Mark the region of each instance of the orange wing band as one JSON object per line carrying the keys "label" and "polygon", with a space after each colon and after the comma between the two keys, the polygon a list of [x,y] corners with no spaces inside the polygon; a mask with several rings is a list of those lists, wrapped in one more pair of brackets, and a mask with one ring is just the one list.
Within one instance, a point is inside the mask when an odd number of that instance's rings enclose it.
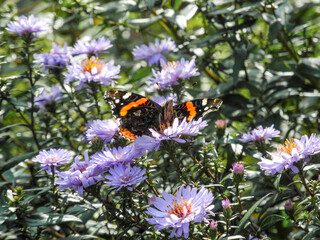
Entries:
{"label": "orange wing band", "polygon": [[195,118],[196,114],[197,114],[196,109],[193,104],[192,102],[186,102],[187,111],[188,111],[190,115],[188,116],[187,121],[190,121],[192,117]]}
{"label": "orange wing band", "polygon": [[122,136],[130,140],[135,140],[136,138],[136,136],[127,129],[125,128],[119,128],[119,131]]}
{"label": "orange wing band", "polygon": [[130,103],[125,106],[121,108],[120,112],[120,116],[122,116],[122,117],[126,115],[128,111],[129,110],[134,107],[137,107],[141,105],[145,105],[145,104],[148,100],[148,98],[142,98],[138,100]]}

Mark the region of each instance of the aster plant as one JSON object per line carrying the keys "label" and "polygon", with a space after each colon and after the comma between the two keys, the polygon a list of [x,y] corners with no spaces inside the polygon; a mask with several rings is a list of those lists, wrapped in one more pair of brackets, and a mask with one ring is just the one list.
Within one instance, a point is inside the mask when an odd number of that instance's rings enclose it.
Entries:
{"label": "aster plant", "polygon": [[[320,157],[319,116],[319,60],[320,34],[318,3],[309,0],[308,5],[296,0],[284,1],[267,0],[267,3],[247,0],[239,1],[63,1],[30,1],[28,6],[19,1],[3,0],[0,10],[0,73],[0,183],[2,194],[0,199],[1,239],[159,239],[208,239],[212,240],[235,239],[311,240],[320,238],[320,180],[319,161]],[[217,98],[224,102],[217,112],[206,114],[211,108],[209,100]],[[104,92],[113,92],[112,107],[104,101]]]}

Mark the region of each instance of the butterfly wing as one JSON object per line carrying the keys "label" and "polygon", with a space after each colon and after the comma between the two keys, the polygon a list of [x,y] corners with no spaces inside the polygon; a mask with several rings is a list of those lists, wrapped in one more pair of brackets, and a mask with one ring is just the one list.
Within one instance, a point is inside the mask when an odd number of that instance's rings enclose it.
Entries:
{"label": "butterfly wing", "polygon": [[217,98],[205,98],[201,99],[198,99],[190,101],[177,105],[173,106],[173,112],[174,118],[178,118],[182,120],[185,117],[187,117],[187,121],[190,121],[192,117],[195,121],[196,120],[210,112],[215,111],[219,109],[223,102],[221,99]]}
{"label": "butterfly wing", "polygon": [[125,137],[133,141],[137,136],[146,135],[150,135],[149,128],[157,128],[159,125],[159,114],[162,109],[160,105],[141,95],[130,92],[121,91],[115,90],[110,90],[106,92],[104,97],[107,102],[111,104],[112,108],[113,115],[120,120],[119,132]]}

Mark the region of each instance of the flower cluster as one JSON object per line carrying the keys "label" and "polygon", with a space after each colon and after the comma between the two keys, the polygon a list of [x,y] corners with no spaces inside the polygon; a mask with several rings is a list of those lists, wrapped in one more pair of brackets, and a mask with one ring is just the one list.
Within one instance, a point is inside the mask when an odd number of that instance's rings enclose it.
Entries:
{"label": "flower cluster", "polygon": [[198,189],[189,186],[185,187],[180,187],[175,195],[169,194],[165,192],[162,193],[163,197],[164,198],[156,197],[153,203],[155,207],[148,207],[146,213],[152,217],[145,219],[151,224],[155,224],[155,230],[161,230],[165,228],[173,228],[170,236],[171,238],[175,236],[181,237],[183,233],[185,239],[187,239],[189,235],[189,226],[190,222],[200,222],[204,221],[209,213],[214,214],[210,211],[215,207],[212,204],[213,198],[213,194],[206,189],[203,188],[198,191]]}
{"label": "flower cluster", "polygon": [[30,34],[45,31],[48,29],[48,25],[42,20],[39,20],[34,17],[34,15],[32,15],[28,17],[24,16],[20,16],[18,20],[10,22],[6,28],[6,30],[12,32],[16,33],[21,36],[25,35],[26,34]]}
{"label": "flower cluster", "polygon": [[80,156],[76,156],[74,164],[71,165],[69,170],[68,171],[60,172],[57,173],[58,179],[57,178],[55,182],[58,186],[59,184],[58,190],[60,191],[67,188],[71,188],[77,191],[81,195],[83,195],[83,192],[84,188],[87,188],[93,185],[98,181],[103,179],[103,177],[95,173],[95,165],[92,164],[89,160],[89,156],[87,151],[85,151],[84,157],[84,161],[79,161]]}
{"label": "flower cluster", "polygon": [[66,42],[63,47],[56,44],[57,43],[52,43],[52,48],[49,53],[35,54],[34,55],[35,61],[36,63],[40,63],[41,67],[45,70],[49,70],[54,69],[58,67],[64,67],[68,65],[71,59],[70,53],[67,48],[68,48],[68,46]]}
{"label": "flower cluster", "polygon": [[160,86],[161,90],[165,90],[170,88],[173,85],[178,85],[180,79],[188,79],[191,77],[200,75],[197,68],[195,66],[195,59],[190,60],[192,61],[186,61],[183,57],[180,61],[172,62],[165,63],[165,61],[161,60],[162,71],[155,71],[153,68],[153,79],[151,80],[151,84],[157,84]]}
{"label": "flower cluster", "polygon": [[241,138],[240,137],[240,141],[244,143],[251,142],[256,142],[258,141],[263,142],[267,140],[271,140],[272,138],[279,137],[280,131],[274,129],[274,125],[269,126],[271,127],[264,128],[260,125],[255,129],[250,132],[243,134]]}
{"label": "flower cluster", "polygon": [[302,165],[309,161],[311,157],[319,153],[320,153],[320,137],[315,134],[312,134],[309,139],[305,134],[301,139],[287,139],[285,143],[278,146],[276,152],[270,153],[271,159],[272,160],[262,157],[261,160],[258,164],[262,170],[264,170],[266,174],[273,174],[280,173],[284,170],[291,169],[294,173],[298,173],[300,169],[295,165],[298,164]]}
{"label": "flower cluster", "polygon": [[156,39],[154,44],[149,42],[149,46],[145,45],[137,46],[134,48],[132,53],[134,57],[134,60],[146,59],[148,62],[149,67],[153,64],[159,65],[160,61],[161,60],[166,61],[166,59],[164,55],[165,54],[176,49],[176,46],[174,42],[169,38],[170,39],[165,39],[160,41]]}

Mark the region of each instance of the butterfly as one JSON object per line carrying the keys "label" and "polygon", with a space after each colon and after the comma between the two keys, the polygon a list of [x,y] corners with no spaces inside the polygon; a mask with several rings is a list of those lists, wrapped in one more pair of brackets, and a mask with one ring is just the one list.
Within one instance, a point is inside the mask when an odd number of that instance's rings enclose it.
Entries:
{"label": "butterfly", "polygon": [[167,102],[162,106],[155,102],[141,95],[135,93],[116,90],[110,90],[105,92],[104,99],[111,104],[113,115],[120,120],[119,133],[126,138],[131,140],[135,140],[137,136],[146,135],[151,136],[150,128],[160,132],[169,126],[171,126],[175,118],[182,120],[186,118],[187,121],[196,120],[208,113],[219,109],[223,101],[218,98],[206,98],[189,101],[174,106],[172,100]]}

